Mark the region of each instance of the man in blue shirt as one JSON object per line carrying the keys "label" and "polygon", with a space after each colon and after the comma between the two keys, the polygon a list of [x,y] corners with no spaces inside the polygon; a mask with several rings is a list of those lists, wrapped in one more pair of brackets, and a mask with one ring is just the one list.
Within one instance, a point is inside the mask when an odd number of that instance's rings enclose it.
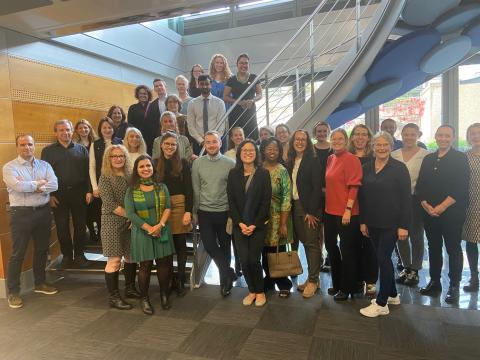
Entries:
{"label": "man in blue shirt", "polygon": [[3,179],[6,185],[9,196],[11,222],[12,254],[8,263],[7,285],[9,293],[8,300],[10,308],[21,308],[23,304],[20,294],[20,275],[24,257],[30,238],[34,241],[34,251],[33,268],[35,284],[35,292],[50,295],[58,292],[56,288],[46,284],[45,279],[45,270],[50,239],[51,225],[50,193],[57,190],[58,186],[57,179],[50,164],[44,161],[35,159],[34,154],[35,147],[34,140],[31,135],[19,135],[16,140],[16,146],[18,157],[3,166]]}

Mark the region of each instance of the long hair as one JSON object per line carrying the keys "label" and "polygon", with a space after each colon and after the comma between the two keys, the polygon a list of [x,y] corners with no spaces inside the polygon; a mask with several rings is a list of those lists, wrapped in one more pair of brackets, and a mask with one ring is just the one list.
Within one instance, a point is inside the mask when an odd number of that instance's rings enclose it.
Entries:
{"label": "long hair", "polygon": [[140,177],[138,174],[138,165],[140,161],[145,160],[149,160],[152,165],[153,169],[152,179],[155,179],[156,171],[155,167],[153,166],[153,162],[151,157],[147,154],[142,154],[144,155],[140,155],[135,161],[134,164],[130,181],[130,186],[132,191],[134,190],[133,189],[139,186],[140,181]]}
{"label": "long hair", "polygon": [[126,122],[126,115],[124,111],[121,107],[117,105],[113,105],[113,107],[112,105],[108,111],[107,116],[107,117],[112,118],[113,111],[118,108],[120,110],[122,117],[121,124],[125,122]]}
{"label": "long hair", "polygon": [[[181,177],[183,168],[183,165],[179,154],[178,145],[178,135],[172,132],[168,131],[164,135],[163,133],[160,143],[160,155],[157,161],[156,169],[157,171],[158,180],[162,182],[164,181],[166,175],[166,171],[167,163],[170,163],[171,167],[171,172],[170,174],[174,177]],[[163,150],[161,146],[166,140],[174,137],[177,141],[177,147],[173,155],[170,159],[166,159]]]}
{"label": "long hair", "polygon": [[203,71],[203,67],[199,64],[194,64],[191,69],[190,74],[190,76],[189,89],[196,88],[197,88],[197,84],[193,74],[193,70],[195,67],[199,67],[201,70],[203,75],[204,69]]}
{"label": "long hair", "polygon": [[303,155],[303,159],[307,159],[316,157],[316,153],[313,146],[309,133],[303,129],[296,129],[291,136],[289,142],[288,154],[287,159],[287,168],[291,170],[294,166],[295,159],[297,155],[294,147],[295,135],[300,132],[306,135],[306,139],[307,141],[305,150]]}
{"label": "long hair", "polygon": [[272,136],[267,139],[263,140],[260,145],[260,150],[259,150],[262,157],[262,160],[265,161],[266,157],[265,155],[266,149],[269,145],[274,143],[277,145],[278,149],[278,153],[277,160],[276,158],[277,163],[281,163],[282,159],[283,152],[282,151],[282,145],[278,139],[273,136]]}
{"label": "long hair", "polygon": [[214,54],[212,57],[210,62],[209,73],[212,79],[216,79],[215,78],[216,73],[214,63],[217,58],[221,58],[224,64],[224,68],[223,72],[224,80],[225,81],[231,77],[232,73],[227,60],[225,56],[222,54]]}
{"label": "long hair", "polygon": [[174,94],[171,94],[167,96],[165,100],[165,108],[168,109],[168,107],[167,105],[170,99],[174,99],[177,103],[177,113],[179,113],[181,109],[182,105],[182,102],[178,96]]}
{"label": "long hair", "polygon": [[349,152],[355,155],[356,154],[356,150],[353,139],[356,129],[360,128],[366,130],[368,134],[368,138],[365,149],[365,156],[369,156],[373,154],[372,142],[373,138],[373,134],[369,127],[363,124],[359,124],[355,125],[351,132],[349,139],[348,150]]}
{"label": "long hair", "polygon": [[135,132],[140,138],[140,144],[137,150],[138,153],[142,154],[146,154],[147,152],[147,147],[141,131],[134,127],[128,127],[125,134],[123,141],[124,146],[127,148],[129,153],[131,153],[136,152],[132,149],[128,143],[128,137],[131,132]]}
{"label": "long hair", "polygon": [[130,160],[129,156],[128,151],[125,146],[119,144],[117,145],[111,145],[106,148],[102,159],[102,163],[101,174],[105,176],[114,176],[114,172],[113,168],[111,164],[111,160],[110,158],[112,151],[117,149],[122,151],[122,152],[125,157],[125,161],[123,169],[124,174],[127,179],[131,176],[130,171]]}
{"label": "long hair", "polygon": [[175,125],[175,132],[178,132],[178,125],[177,121],[176,116],[173,112],[166,110],[168,111],[164,111],[160,117],[160,131],[163,132],[163,119],[165,116],[169,116],[173,121]]}
{"label": "long hair", "polygon": [[88,136],[88,138],[89,144],[93,143],[97,138],[95,131],[89,121],[85,119],[81,119],[75,124],[74,128],[73,141],[77,143],[79,143],[81,140],[80,136],[77,131],[79,126],[83,124],[87,126],[90,130]]}
{"label": "long hair", "polygon": [[258,147],[255,142],[254,140],[246,138],[238,147],[236,153],[236,162],[235,169],[243,172],[244,167],[243,163],[241,159],[241,153],[242,149],[245,145],[249,143],[252,144],[255,150],[255,154],[254,167],[256,168],[259,166],[260,162],[260,155]]}

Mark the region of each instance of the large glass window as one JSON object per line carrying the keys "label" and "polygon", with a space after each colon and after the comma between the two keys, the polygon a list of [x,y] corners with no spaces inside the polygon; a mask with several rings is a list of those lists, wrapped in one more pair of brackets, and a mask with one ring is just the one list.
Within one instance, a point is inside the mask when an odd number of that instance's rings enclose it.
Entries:
{"label": "large glass window", "polygon": [[480,122],[480,73],[480,64],[469,65],[459,66],[459,122],[458,137],[459,141],[458,146],[461,149],[465,149],[469,147],[466,141],[466,131],[469,125],[476,122]]}

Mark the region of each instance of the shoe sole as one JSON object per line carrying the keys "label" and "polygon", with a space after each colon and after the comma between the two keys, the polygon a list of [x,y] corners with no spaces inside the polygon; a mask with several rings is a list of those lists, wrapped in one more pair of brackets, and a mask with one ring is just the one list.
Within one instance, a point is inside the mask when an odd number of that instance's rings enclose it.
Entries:
{"label": "shoe sole", "polygon": [[15,309],[22,308],[23,306],[23,304],[18,305],[14,305],[9,303],[10,304],[8,304],[10,308]]}
{"label": "shoe sole", "polygon": [[374,315],[366,314],[363,312],[361,311],[364,309],[360,309],[360,311],[359,311],[363,316],[371,318],[375,318],[379,316],[382,316],[389,315],[389,312],[385,313],[378,313]]}
{"label": "shoe sole", "polygon": [[39,293],[47,295],[53,295],[58,293],[58,290],[53,292],[54,291],[46,291],[38,290],[34,290],[35,293]]}
{"label": "shoe sole", "polygon": [[401,305],[401,301],[400,300],[396,301],[397,300],[393,301],[387,301],[387,304],[390,305]]}

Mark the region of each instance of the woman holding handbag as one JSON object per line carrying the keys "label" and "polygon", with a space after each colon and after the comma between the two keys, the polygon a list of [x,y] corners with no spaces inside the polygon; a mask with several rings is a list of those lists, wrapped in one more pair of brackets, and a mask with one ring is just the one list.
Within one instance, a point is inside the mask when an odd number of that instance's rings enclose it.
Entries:
{"label": "woman holding handbag", "polygon": [[235,238],[244,276],[250,293],[243,299],[243,305],[248,306],[254,303],[257,307],[265,305],[266,299],[264,291],[263,272],[260,259],[265,239],[270,207],[270,203],[272,190],[268,171],[259,166],[260,162],[259,151],[253,140],[247,139],[240,144],[237,150],[236,166],[229,173],[227,185],[227,190],[230,212],[233,224],[233,233]]}
{"label": "woman holding handbag", "polygon": [[[273,137],[271,137],[261,142],[260,151],[262,156],[264,169],[268,170],[270,177],[272,190],[272,194],[270,208],[270,219],[267,228],[264,247],[262,253],[262,263],[265,274],[264,282],[266,291],[275,289],[276,284],[279,289],[279,297],[284,298],[288,298],[292,287],[292,283],[287,276],[279,277],[270,277],[270,272],[268,258],[268,254],[286,251],[287,244],[293,243],[293,226],[290,214],[291,206],[291,182],[286,168],[280,164],[282,157],[281,150],[282,146],[279,140]],[[291,273],[287,275],[299,275]]]}

